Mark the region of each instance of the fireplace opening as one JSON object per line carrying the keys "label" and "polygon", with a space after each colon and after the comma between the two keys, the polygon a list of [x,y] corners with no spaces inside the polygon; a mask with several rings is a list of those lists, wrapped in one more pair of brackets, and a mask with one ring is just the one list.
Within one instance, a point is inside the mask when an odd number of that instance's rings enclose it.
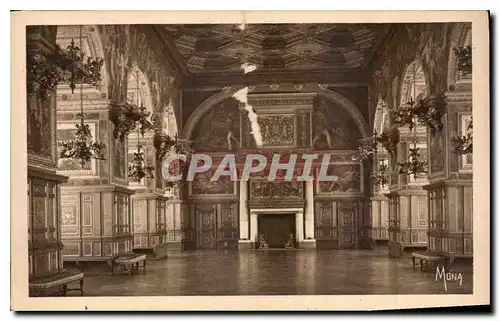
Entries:
{"label": "fireplace opening", "polygon": [[258,216],[258,248],[262,249],[265,248],[281,248],[283,249],[296,247],[295,240],[295,214],[267,214]]}

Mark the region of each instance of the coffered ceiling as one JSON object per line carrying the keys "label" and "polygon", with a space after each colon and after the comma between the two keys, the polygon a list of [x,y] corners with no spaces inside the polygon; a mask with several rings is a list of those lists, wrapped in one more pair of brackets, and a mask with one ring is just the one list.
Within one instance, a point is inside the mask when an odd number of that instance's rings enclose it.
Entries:
{"label": "coffered ceiling", "polygon": [[193,74],[201,74],[217,72],[241,72],[241,64],[246,62],[256,65],[259,70],[268,71],[293,70],[302,71],[324,69],[335,69],[360,68],[376,41],[382,25],[369,24],[266,24],[244,25],[218,24],[194,24],[192,25],[163,25],[162,28],[173,42],[189,72]]}

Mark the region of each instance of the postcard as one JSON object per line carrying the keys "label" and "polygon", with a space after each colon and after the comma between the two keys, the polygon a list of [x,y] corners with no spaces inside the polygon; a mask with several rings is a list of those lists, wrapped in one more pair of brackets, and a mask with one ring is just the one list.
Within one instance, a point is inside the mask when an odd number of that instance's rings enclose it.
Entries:
{"label": "postcard", "polygon": [[385,310],[489,304],[490,269],[489,18],[487,11],[217,12],[163,12],[159,11],[99,12],[30,12],[12,12],[12,116],[11,305],[13,310],[178,310]]}

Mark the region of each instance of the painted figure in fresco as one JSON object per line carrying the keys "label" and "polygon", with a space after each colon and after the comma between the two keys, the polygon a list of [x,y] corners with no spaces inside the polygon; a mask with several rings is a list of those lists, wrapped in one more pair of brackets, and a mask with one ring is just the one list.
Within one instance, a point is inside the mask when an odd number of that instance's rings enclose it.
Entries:
{"label": "painted figure in fresco", "polygon": [[233,183],[231,180],[222,178],[216,181],[212,181],[210,180],[214,173],[214,171],[209,171],[203,172],[197,174],[193,182],[193,194],[228,194],[232,193],[233,187]]}
{"label": "painted figure in fresco", "polygon": [[124,171],[125,165],[124,148],[123,144],[120,139],[115,139],[115,160],[114,158],[115,164],[114,169],[115,177],[121,178],[125,178],[125,169]]}
{"label": "painted figure in fresco", "polygon": [[327,128],[323,128],[320,132],[317,133],[313,141],[313,144],[311,145],[315,146],[318,141],[324,136],[327,142],[327,144],[329,148],[333,148],[332,145],[331,140],[331,136],[328,129]]}
{"label": "painted figure in fresco", "polygon": [[[228,119],[225,121],[227,121],[230,129],[229,130],[227,135],[228,151],[233,150],[233,147],[239,147],[239,141],[235,136],[232,129],[231,130],[232,120]],[[233,142],[235,145],[233,146]]]}
{"label": "painted figure in fresco", "polygon": [[240,145],[237,137],[239,134],[239,111],[237,105],[234,105],[229,102],[224,102],[219,105],[213,107],[201,120],[199,124],[197,133],[194,138],[194,148],[197,150],[232,150]]}
{"label": "painted figure in fresco", "polygon": [[340,192],[357,191],[359,190],[360,176],[357,166],[351,166],[339,176],[337,180],[330,182],[324,182],[322,190],[324,192]]}
{"label": "painted figure in fresco", "polygon": [[28,124],[27,129],[28,141],[28,151],[43,156],[50,156],[50,137],[51,133],[50,128],[50,109],[47,105],[50,101],[47,95],[44,101],[38,94],[33,96],[33,100],[28,104]]}
{"label": "painted figure in fresco", "polygon": [[[335,113],[334,109],[329,106],[326,101],[322,101],[314,113],[315,121],[315,134],[312,145],[316,148],[322,148],[323,145],[323,148],[336,149],[342,149],[347,148],[347,145],[353,140],[349,132],[348,123],[349,119],[342,113],[342,114]],[[326,140],[326,147],[323,142],[323,139]]]}
{"label": "painted figure in fresco", "polygon": [[441,133],[439,132],[434,135],[430,135],[431,145],[431,170],[435,172],[442,170],[442,165],[444,161],[445,156],[444,153],[443,138]]}

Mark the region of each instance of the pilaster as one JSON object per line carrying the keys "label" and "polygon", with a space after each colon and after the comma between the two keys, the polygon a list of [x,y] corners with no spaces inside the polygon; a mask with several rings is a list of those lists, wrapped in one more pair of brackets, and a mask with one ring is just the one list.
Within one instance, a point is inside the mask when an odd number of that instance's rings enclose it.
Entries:
{"label": "pilaster", "polygon": [[129,186],[136,193],[131,197],[134,222],[134,226],[133,230],[134,238],[134,251],[149,252],[153,253],[156,259],[164,258],[167,254],[167,212],[169,208],[167,204],[168,197],[164,195],[163,180],[161,176],[161,163],[160,156],[154,145],[160,138],[152,132],[147,132],[144,136],[134,131],[128,136],[128,158],[132,159],[133,153],[137,151],[137,146],[140,145],[145,159],[145,166],[153,166],[154,177],[146,177],[139,181],[130,181]]}
{"label": "pilaster", "polygon": [[385,194],[379,194],[371,197],[372,225],[372,239],[375,241],[388,241],[389,214],[389,200]]}
{"label": "pilaster", "polygon": [[249,249],[255,246],[254,242],[250,236],[250,219],[248,205],[248,181],[244,180],[240,180],[239,183],[239,234],[238,249]]}
{"label": "pilaster", "polygon": [[56,147],[56,102],[54,89],[51,84],[50,74],[56,67],[50,59],[56,49],[55,44],[56,29],[48,26],[27,27],[27,45],[28,73],[27,122],[28,166],[27,186],[28,216],[28,253],[29,279],[31,280],[49,275],[56,274],[63,270],[63,263],[61,251],[63,247],[61,231],[60,185],[68,179],[67,177],[56,173],[57,154]]}
{"label": "pilaster", "polygon": [[472,119],[472,85],[470,77],[458,81],[454,90],[437,97],[428,103],[435,105],[439,104],[444,105],[445,114],[442,118],[443,124],[443,130],[435,135],[429,135],[428,140],[430,148],[429,160],[431,171],[429,184],[424,187],[429,195],[429,249],[438,252],[447,257],[456,258],[473,258],[473,239],[472,234],[473,212],[473,195],[472,154],[460,155],[454,152],[452,141],[453,137],[465,136],[467,128]]}
{"label": "pilaster", "polygon": [[316,242],[314,234],[314,206],[314,183],[312,179],[305,182],[305,188],[306,206],[304,220],[305,221],[304,238],[303,243],[300,247],[312,248],[316,248]]}
{"label": "pilaster", "polygon": [[132,223],[132,209],[131,196],[135,192],[128,187],[127,136],[122,138],[115,136],[113,123],[111,119],[125,107],[111,106],[106,94],[96,88],[84,85],[82,93],[78,90],[73,94],[68,88],[58,87],[58,102],[57,121],[58,139],[62,141],[70,139],[76,130],[75,125],[80,121],[76,114],[81,113],[82,103],[85,116],[85,122],[89,127],[94,141],[102,141],[105,145],[104,160],[91,159],[82,166],[77,159],[60,159],[58,163],[58,173],[66,175],[70,177],[69,181],[61,187],[62,227],[62,238],[65,246],[64,251],[64,260],[71,261],[107,261],[114,256],[120,253],[132,251],[133,246]]}
{"label": "pilaster", "polygon": [[398,174],[396,162],[405,162],[408,158],[409,150],[413,145],[416,138],[417,142],[416,145],[419,149],[421,160],[427,160],[426,128],[423,126],[417,126],[412,133],[407,127],[400,128],[400,141],[398,145],[397,155],[389,157],[389,179],[390,189],[387,195],[389,207],[388,248],[388,255],[396,257],[403,256],[405,253],[414,249],[427,249],[428,209],[427,192],[421,187],[428,183],[427,177],[427,173],[422,173],[417,175],[409,174]]}

